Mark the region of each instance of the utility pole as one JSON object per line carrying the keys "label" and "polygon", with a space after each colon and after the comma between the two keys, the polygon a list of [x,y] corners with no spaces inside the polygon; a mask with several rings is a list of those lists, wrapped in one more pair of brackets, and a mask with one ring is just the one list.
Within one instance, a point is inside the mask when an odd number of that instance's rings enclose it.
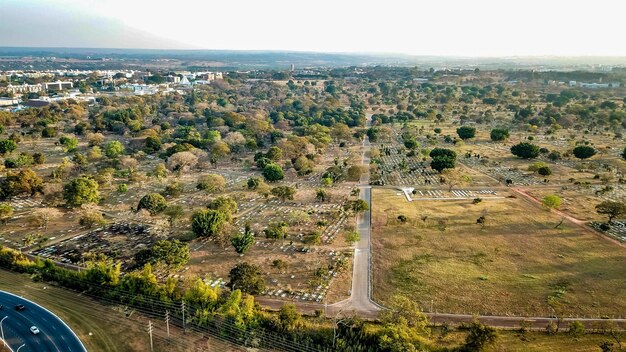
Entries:
{"label": "utility pole", "polygon": [[148,330],[150,338],[150,351],[153,352],[153,337],[152,335],[153,329],[151,321],[149,320]]}
{"label": "utility pole", "polygon": [[170,311],[166,310],[166,316],[165,320],[166,324],[167,333],[168,339],[170,335],[169,324],[169,312]]}
{"label": "utility pole", "polygon": [[183,299],[182,304],[182,313],[183,327],[183,331],[187,330],[186,329],[185,324],[185,302]]}

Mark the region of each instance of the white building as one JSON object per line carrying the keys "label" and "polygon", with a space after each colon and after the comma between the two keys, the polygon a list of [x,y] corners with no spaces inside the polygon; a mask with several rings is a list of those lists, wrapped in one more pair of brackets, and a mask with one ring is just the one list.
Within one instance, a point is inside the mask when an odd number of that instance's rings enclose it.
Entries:
{"label": "white building", "polygon": [[10,98],[0,97],[0,106],[6,106],[17,105],[19,104],[19,100],[18,99]]}
{"label": "white building", "polygon": [[44,86],[41,84],[27,84],[25,83],[21,85],[15,85],[9,84],[6,88],[8,92],[15,93],[35,93],[40,92],[44,90]]}
{"label": "white building", "polygon": [[47,82],[43,84],[46,90],[65,90],[73,88],[73,82],[69,81],[58,81],[54,82]]}

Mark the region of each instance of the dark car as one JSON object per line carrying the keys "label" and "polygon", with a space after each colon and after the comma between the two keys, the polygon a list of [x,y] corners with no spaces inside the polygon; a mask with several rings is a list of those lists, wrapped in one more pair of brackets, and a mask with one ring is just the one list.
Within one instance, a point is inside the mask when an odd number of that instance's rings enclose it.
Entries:
{"label": "dark car", "polygon": [[15,306],[15,308],[17,311],[21,311],[25,309],[25,306],[23,304],[19,304]]}

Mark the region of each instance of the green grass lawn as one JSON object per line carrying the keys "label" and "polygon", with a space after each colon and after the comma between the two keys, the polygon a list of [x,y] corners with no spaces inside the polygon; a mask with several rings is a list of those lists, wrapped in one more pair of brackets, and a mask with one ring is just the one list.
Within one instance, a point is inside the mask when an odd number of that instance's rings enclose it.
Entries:
{"label": "green grass lawn", "polygon": [[[487,200],[473,206],[471,200],[453,201],[417,201],[409,203],[395,191],[376,189],[373,193],[373,293],[374,299],[383,303],[394,294],[403,294],[417,301],[427,310],[431,305],[439,312],[522,315],[527,316],[554,314],[552,308],[560,315],[593,316],[617,316],[626,312],[626,249],[567,222],[558,229],[554,229],[561,219],[550,212],[515,198]],[[487,223],[484,229],[475,222],[483,214]],[[402,225],[396,218],[402,214],[410,219]]]}

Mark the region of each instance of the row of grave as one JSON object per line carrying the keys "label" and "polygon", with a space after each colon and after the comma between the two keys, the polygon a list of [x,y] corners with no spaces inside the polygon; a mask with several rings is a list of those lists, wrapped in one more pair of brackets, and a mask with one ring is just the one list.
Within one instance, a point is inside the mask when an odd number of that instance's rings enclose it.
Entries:
{"label": "row of grave", "polygon": [[609,225],[610,224],[599,222],[590,222],[590,225],[594,228],[613,238],[617,239],[621,242],[626,242],[626,220],[621,221],[613,221],[613,223]]}
{"label": "row of grave", "polygon": [[[323,279],[325,283],[318,285],[312,293],[299,290],[295,291],[291,290],[275,289],[268,289],[262,294],[269,296],[299,300],[300,301],[311,301],[320,302],[324,299],[333,280],[337,277],[338,273],[331,270],[327,274]],[[338,251],[331,251],[327,254],[333,258],[333,260],[337,260],[341,253]],[[278,284],[278,280],[272,280],[272,284]],[[291,275],[290,278],[294,279],[295,275]],[[320,254],[325,255],[326,253],[322,251]]]}
{"label": "row of grave", "polygon": [[499,166],[489,166],[484,164],[480,159],[472,158],[464,158],[462,162],[503,182],[509,179],[513,185],[536,185],[544,183],[541,179],[520,170],[514,168],[510,168]]}
{"label": "row of grave", "polygon": [[[69,263],[78,264],[82,258],[82,254],[86,252],[105,253],[116,253],[126,250],[131,250],[135,252],[148,247],[152,245],[156,240],[155,236],[150,236],[151,230],[146,226],[141,224],[123,223],[117,223],[104,228],[99,228],[84,234],[73,237],[62,241],[56,244],[32,251],[31,254],[56,260],[65,263]],[[118,237],[125,236],[124,241],[118,240],[112,241],[113,237]],[[123,258],[122,265],[128,264],[130,258]]]}

